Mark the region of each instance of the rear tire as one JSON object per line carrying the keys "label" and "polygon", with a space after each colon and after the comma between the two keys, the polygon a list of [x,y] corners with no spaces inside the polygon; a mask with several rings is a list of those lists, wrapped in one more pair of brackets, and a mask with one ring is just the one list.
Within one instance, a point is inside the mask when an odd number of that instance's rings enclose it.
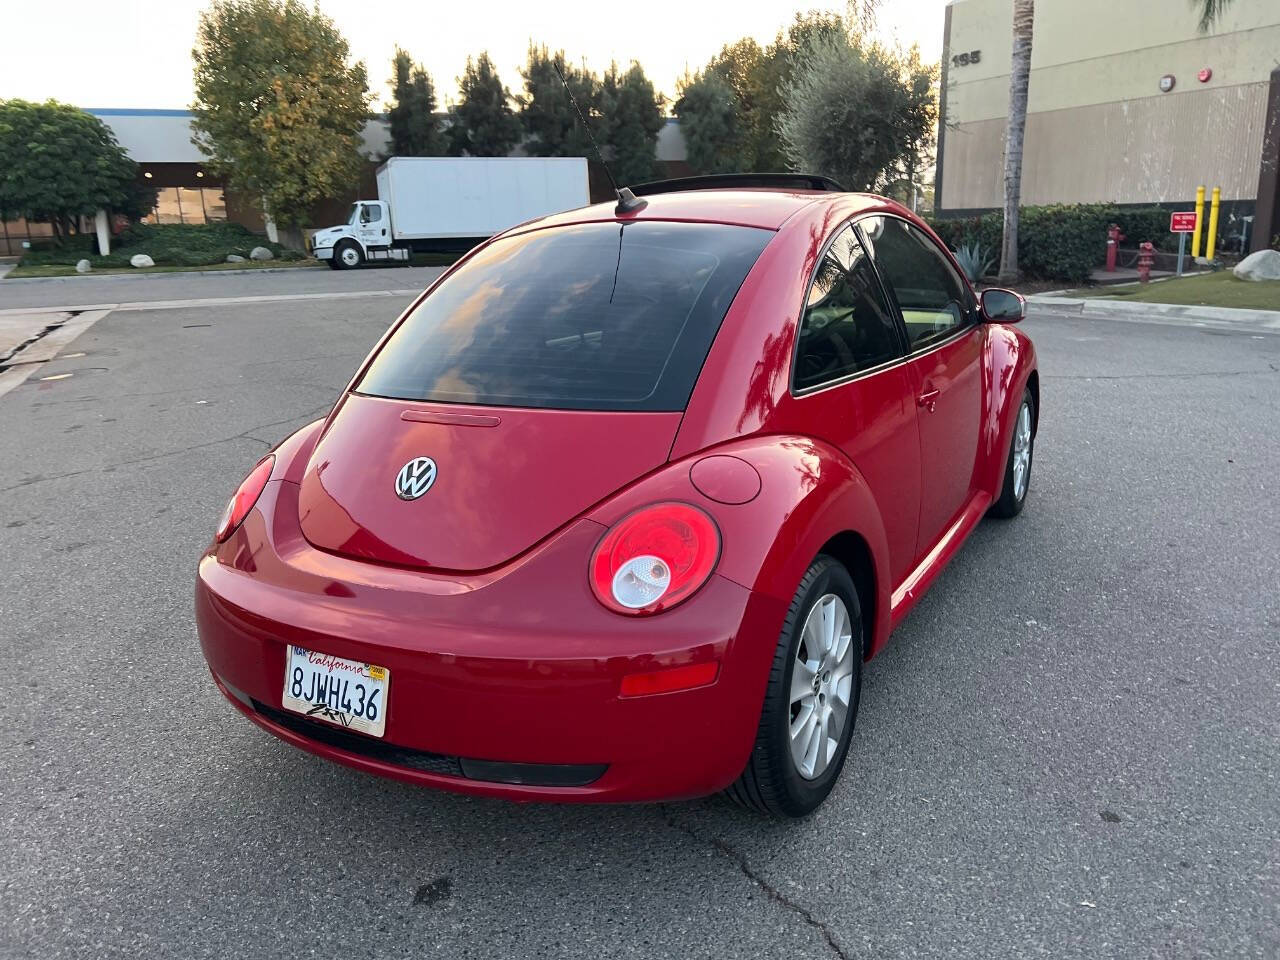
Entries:
{"label": "rear tire", "polygon": [[726,794],[739,804],[779,818],[799,818],[808,815],[827,798],[842,770],[852,737],[860,697],[863,633],[857,592],[847,569],[832,557],[820,554],[802,577],[785,619],[769,675],[755,743],[747,766]]}
{"label": "rear tire", "polygon": [[989,511],[993,516],[1006,519],[1017,516],[1023,509],[1029,489],[1034,448],[1034,435],[1035,411],[1034,400],[1029,389],[1025,389],[1012,432],[1001,495]]}
{"label": "rear tire", "polygon": [[343,240],[335,247],[332,262],[336,265],[336,269],[351,269],[361,266],[364,261],[364,257],[358,245],[350,240]]}

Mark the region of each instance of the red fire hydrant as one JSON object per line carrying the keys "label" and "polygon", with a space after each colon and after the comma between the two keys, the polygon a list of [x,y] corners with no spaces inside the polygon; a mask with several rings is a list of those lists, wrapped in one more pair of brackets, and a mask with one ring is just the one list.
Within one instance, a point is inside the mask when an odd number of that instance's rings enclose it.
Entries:
{"label": "red fire hydrant", "polygon": [[1116,268],[1118,243],[1127,238],[1121,232],[1118,224],[1113,223],[1108,227],[1107,236],[1106,272],[1115,272]]}
{"label": "red fire hydrant", "polygon": [[1150,282],[1150,273],[1152,265],[1154,261],[1154,245],[1150,242],[1144,242],[1139,245],[1139,254],[1137,262],[1139,278],[1140,282],[1144,284]]}

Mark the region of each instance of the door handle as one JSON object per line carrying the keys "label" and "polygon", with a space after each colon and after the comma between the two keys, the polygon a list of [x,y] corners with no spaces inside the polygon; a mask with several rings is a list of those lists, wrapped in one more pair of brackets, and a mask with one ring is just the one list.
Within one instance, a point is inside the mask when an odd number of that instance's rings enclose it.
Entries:
{"label": "door handle", "polygon": [[927,390],[917,397],[917,406],[925,409],[929,412],[934,412],[937,399],[940,394],[940,390],[935,388]]}

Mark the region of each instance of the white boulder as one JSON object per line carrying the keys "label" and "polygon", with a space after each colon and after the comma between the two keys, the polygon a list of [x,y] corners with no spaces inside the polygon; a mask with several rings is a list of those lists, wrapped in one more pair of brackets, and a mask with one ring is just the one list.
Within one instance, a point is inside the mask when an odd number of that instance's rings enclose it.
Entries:
{"label": "white boulder", "polygon": [[269,261],[274,259],[274,255],[270,249],[260,246],[253,248],[250,254],[251,259],[257,261]]}
{"label": "white boulder", "polygon": [[137,268],[144,268],[155,266],[153,259],[148,255],[144,254],[135,254],[130,259],[131,266]]}
{"label": "white boulder", "polygon": [[1235,277],[1242,280],[1259,281],[1280,281],[1280,251],[1269,249],[1264,249],[1252,253],[1235,266],[1233,270]]}
{"label": "white boulder", "polygon": [[245,257],[235,254],[229,254],[226,258],[226,262],[231,263],[238,263],[245,262]]}
{"label": "white boulder", "polygon": [[77,262],[75,269],[77,273],[82,274],[90,272],[92,268],[91,262],[87,259],[82,259]]}

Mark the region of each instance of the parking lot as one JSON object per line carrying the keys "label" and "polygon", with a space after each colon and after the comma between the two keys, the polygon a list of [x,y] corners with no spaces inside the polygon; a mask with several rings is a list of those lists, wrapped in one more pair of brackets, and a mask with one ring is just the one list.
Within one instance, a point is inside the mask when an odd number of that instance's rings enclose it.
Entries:
{"label": "parking lot", "polygon": [[298,270],[239,277],[100,278],[0,284],[0,309],[108,305],[106,315],[0,400],[0,687],[1,955],[17,957],[882,957],[1276,957],[1280,937],[1280,334],[1247,326],[1126,322],[1035,310],[1025,324],[1040,352],[1043,406],[1029,505],[1014,522],[986,521],[868,670],[850,759],[832,800],[804,823],[772,823],[719,799],[636,807],[521,805],[435,793],[365,776],[292,749],[249,724],[214,689],[196,642],[191,603],[195,564],[232,489],[267,447],[327,410],[369,347],[434,270],[373,270],[350,273]]}

